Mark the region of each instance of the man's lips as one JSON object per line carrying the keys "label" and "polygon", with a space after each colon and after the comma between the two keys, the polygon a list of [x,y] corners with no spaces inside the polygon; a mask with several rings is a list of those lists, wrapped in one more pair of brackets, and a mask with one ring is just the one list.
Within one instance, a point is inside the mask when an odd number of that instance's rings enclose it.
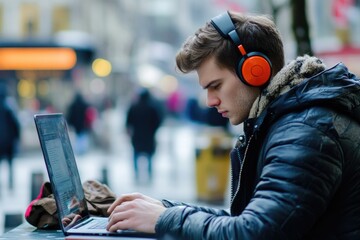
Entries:
{"label": "man's lips", "polygon": [[222,115],[222,117],[227,117],[227,111],[218,111],[218,113]]}

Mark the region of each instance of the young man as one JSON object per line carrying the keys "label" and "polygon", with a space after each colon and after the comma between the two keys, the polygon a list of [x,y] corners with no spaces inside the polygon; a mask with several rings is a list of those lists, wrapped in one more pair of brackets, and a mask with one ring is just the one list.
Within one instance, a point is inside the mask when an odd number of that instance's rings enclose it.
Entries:
{"label": "young man", "polygon": [[177,66],[183,72],[197,71],[199,79],[199,83],[207,92],[208,107],[214,107],[234,125],[244,123],[244,136],[240,136],[231,154],[232,174],[231,212],[164,200],[159,201],[137,193],[120,196],[110,208],[111,215],[109,219],[108,230],[113,231],[126,228],[171,235],[178,239],[354,239],[360,239],[360,81],[341,63],[327,70],[321,60],[307,56],[300,57],[284,66],[284,58],[282,42],[274,23],[262,16],[251,16],[230,12],[214,18],[187,40],[177,56]]}

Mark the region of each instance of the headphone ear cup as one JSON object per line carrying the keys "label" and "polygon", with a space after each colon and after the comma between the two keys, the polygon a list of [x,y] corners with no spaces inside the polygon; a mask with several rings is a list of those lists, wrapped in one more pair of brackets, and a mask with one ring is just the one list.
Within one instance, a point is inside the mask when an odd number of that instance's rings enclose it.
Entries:
{"label": "headphone ear cup", "polygon": [[272,74],[272,68],[270,60],[263,54],[258,52],[251,52],[245,56],[240,59],[237,69],[237,73],[241,81],[250,86],[259,87],[266,85],[270,79]]}

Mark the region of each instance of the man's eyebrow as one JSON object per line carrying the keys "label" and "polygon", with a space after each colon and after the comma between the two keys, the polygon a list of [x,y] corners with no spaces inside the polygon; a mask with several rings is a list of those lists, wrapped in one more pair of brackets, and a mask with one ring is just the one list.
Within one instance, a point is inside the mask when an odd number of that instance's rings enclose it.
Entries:
{"label": "man's eyebrow", "polygon": [[201,88],[205,89],[204,90],[208,89],[212,84],[216,84],[217,82],[221,80],[222,79],[216,79],[211,81],[209,83]]}

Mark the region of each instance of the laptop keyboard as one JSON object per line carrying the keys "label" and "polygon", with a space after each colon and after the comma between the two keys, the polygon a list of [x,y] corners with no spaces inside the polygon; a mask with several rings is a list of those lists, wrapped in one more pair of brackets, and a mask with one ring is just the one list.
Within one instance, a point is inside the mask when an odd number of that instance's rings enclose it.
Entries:
{"label": "laptop keyboard", "polygon": [[93,229],[105,229],[108,223],[107,219],[103,220],[98,220],[94,221],[94,224],[88,228]]}

